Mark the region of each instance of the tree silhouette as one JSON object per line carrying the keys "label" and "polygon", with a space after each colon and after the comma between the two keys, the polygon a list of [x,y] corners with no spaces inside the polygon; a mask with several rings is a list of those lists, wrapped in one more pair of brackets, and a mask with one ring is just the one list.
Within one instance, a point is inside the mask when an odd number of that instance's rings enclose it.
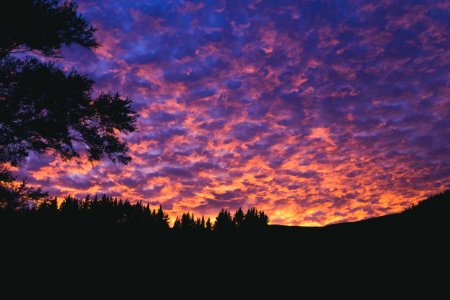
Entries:
{"label": "tree silhouette", "polygon": [[[60,207],[58,207],[56,198],[52,200],[45,199],[38,204],[35,209],[29,209],[28,212],[35,213],[38,220],[42,220],[43,223],[60,222],[65,225],[87,225],[91,227],[122,226],[143,227],[155,231],[163,232],[169,230],[169,218],[167,213],[163,210],[161,204],[157,210],[151,210],[148,204],[144,206],[141,202],[132,203],[104,195],[99,199],[96,194],[93,199],[89,195],[83,200],[77,199],[69,196],[62,201]],[[16,215],[27,214],[27,210],[16,211]],[[193,215],[188,215],[193,219]]]}
{"label": "tree silhouette", "polygon": [[270,220],[268,216],[263,212],[265,211],[260,211],[259,214],[259,223],[260,227],[262,227],[263,228],[268,226]]}
{"label": "tree silhouette", "polygon": [[230,212],[224,209],[222,209],[219,213],[217,217],[214,225],[214,229],[219,232],[231,232],[234,228],[234,224]]}
{"label": "tree silhouette", "polygon": [[127,145],[119,138],[118,133],[134,131],[136,114],[131,108],[131,101],[120,97],[118,93],[105,93],[95,98],[91,97],[93,81],[73,70],[67,74],[52,63],[42,63],[38,59],[29,57],[22,59],[12,56],[16,52],[35,53],[50,57],[57,57],[63,45],[77,44],[87,48],[93,48],[98,45],[93,35],[94,30],[76,10],[76,4],[69,1],[7,1],[0,5],[0,107],[2,111],[0,118],[0,162],[20,163],[31,151],[41,153],[50,150],[66,159],[80,156],[73,144],[75,141],[86,145],[90,160],[100,160],[104,155],[115,161],[126,163],[131,159],[126,155]]}
{"label": "tree silhouette", "polygon": [[248,209],[248,210],[244,217],[243,227],[244,229],[253,231],[263,229],[267,226],[269,222],[269,218],[268,217],[263,211],[259,211],[255,208],[254,207],[250,209]]}
{"label": "tree silhouette", "polygon": [[210,232],[211,230],[212,232],[213,226],[211,222],[210,218],[208,218],[206,222],[205,227],[206,231]]}
{"label": "tree silhouette", "polygon": [[168,214],[164,212],[161,205],[160,205],[155,217],[156,221],[156,227],[162,229],[168,229],[169,227],[170,218],[169,218]]}
{"label": "tree silhouette", "polygon": [[235,213],[233,219],[234,224],[237,229],[242,228],[243,224],[244,224],[244,220],[245,216],[244,213],[240,207],[239,208]]}
{"label": "tree silhouette", "polygon": [[125,163],[130,162],[130,157],[126,155],[127,146],[119,137],[118,133],[135,131],[136,114],[131,108],[131,101],[120,97],[118,93],[105,93],[95,98],[91,97],[93,81],[73,70],[67,74],[52,63],[43,63],[35,58],[27,57],[20,59],[11,55],[18,52],[38,54],[49,57],[58,57],[62,47],[75,44],[91,49],[98,45],[93,35],[94,29],[77,11],[77,5],[71,1],[39,0],[37,1],[7,1],[0,5],[0,107],[2,111],[0,118],[0,163],[8,162],[17,165],[32,151],[42,153],[50,150],[66,159],[80,157],[73,142],[81,143],[86,146],[89,160],[99,160],[105,156],[114,161]]}
{"label": "tree silhouette", "polygon": [[177,216],[174,222],[173,229],[177,231],[180,231],[181,229],[181,222],[179,218]]}
{"label": "tree silhouette", "polygon": [[12,175],[10,171],[4,167],[0,165],[0,209],[13,210],[25,208],[30,205],[30,201],[44,200],[49,194],[38,188],[34,188],[27,186],[25,179],[19,184],[15,182],[16,178]]}
{"label": "tree silhouette", "polygon": [[199,226],[198,226],[200,230],[204,231],[206,229],[206,225],[205,220],[203,215],[202,218],[201,218]]}
{"label": "tree silhouette", "polygon": [[2,177],[0,181],[0,198],[2,203],[8,202],[12,205],[18,205],[26,200],[38,200],[42,195],[42,191],[30,189],[24,185],[14,185],[10,173],[5,164],[19,165],[31,152],[42,153],[50,151],[64,159],[80,158],[79,149],[86,148],[89,161],[96,161],[106,157],[115,162],[127,163],[131,160],[126,143],[120,138],[120,134],[135,131],[137,114],[131,107],[131,100],[112,92],[103,93],[96,97],[92,96],[93,81],[74,70],[66,73],[53,63],[42,62],[37,58],[44,57],[59,58],[63,46],[77,45],[90,49],[99,46],[93,34],[95,30],[77,11],[77,6],[73,1],[38,0],[34,1],[5,1],[0,4],[0,171]]}
{"label": "tree silhouette", "polygon": [[79,202],[78,200],[69,196],[69,197],[65,198],[60,207],[60,212],[61,220],[67,225],[77,225],[80,223],[81,219],[81,214]]}
{"label": "tree silhouette", "polygon": [[52,215],[56,215],[58,210],[57,200],[56,196],[54,199],[50,200],[51,199],[46,199],[39,204],[38,207],[38,211],[43,214]]}
{"label": "tree silhouette", "polygon": [[88,48],[96,47],[98,45],[93,35],[95,29],[81,16],[77,12],[77,6],[74,2],[68,1],[46,0],[36,1],[5,1],[0,4],[0,60],[11,53],[31,51],[46,56],[54,56],[59,54],[59,51],[63,45],[68,46],[75,43]]}
{"label": "tree silhouette", "polygon": [[102,94],[96,98],[91,97],[93,81],[75,71],[66,74],[52,63],[42,63],[34,58],[28,58],[23,61],[9,57],[0,61],[0,99],[0,105],[2,112],[0,116],[0,163],[10,163],[17,166],[31,151],[38,153],[44,153],[50,150],[64,159],[80,158],[80,154],[73,143],[80,143],[86,145],[89,161],[99,160],[106,156],[113,161],[128,163],[131,159],[126,153],[128,149],[124,141],[119,138],[118,133],[122,132],[127,133],[135,130],[136,113],[131,109],[131,99],[122,99],[118,93],[110,93]]}
{"label": "tree silhouette", "polygon": [[181,219],[181,229],[184,231],[194,231],[192,230],[196,229],[196,225],[194,215],[187,212],[188,213],[183,213]]}

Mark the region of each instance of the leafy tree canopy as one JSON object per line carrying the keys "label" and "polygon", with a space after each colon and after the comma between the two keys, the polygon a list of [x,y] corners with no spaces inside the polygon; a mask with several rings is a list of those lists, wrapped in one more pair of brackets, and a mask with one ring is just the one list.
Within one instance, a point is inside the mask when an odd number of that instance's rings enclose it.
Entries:
{"label": "leafy tree canopy", "polygon": [[77,5],[71,1],[45,0],[17,0],[1,2],[0,7],[0,163],[3,178],[0,182],[0,190],[9,196],[2,199],[20,197],[17,190],[21,187],[13,184],[14,179],[5,167],[6,163],[17,167],[31,152],[40,153],[50,152],[65,159],[80,158],[80,153],[85,151],[89,161],[96,161],[107,158],[115,162],[127,164],[131,160],[126,143],[121,134],[135,131],[137,114],[132,108],[131,99],[121,97],[117,92],[106,92],[94,97],[92,80],[74,70],[66,73],[54,63],[43,62],[40,58],[45,57],[59,58],[62,47],[76,44],[89,49],[96,48],[98,44],[94,36],[95,30],[83,16],[77,12]]}
{"label": "leafy tree canopy", "polygon": [[83,17],[77,13],[77,5],[71,1],[45,0],[7,0],[0,3],[0,59],[12,53],[25,52],[29,51],[46,56],[53,56],[58,55],[62,45],[69,46],[73,44],[78,44],[84,47],[91,48],[98,46],[97,42],[93,35],[95,30]]}
{"label": "leafy tree canopy", "polygon": [[[52,63],[44,63],[35,58],[28,57],[21,59],[13,56],[16,52],[30,52],[48,56],[58,56],[62,46],[76,44],[92,49],[98,45],[93,35],[95,30],[77,11],[77,5],[71,1],[41,0],[30,1],[20,0],[2,2],[0,12],[0,108],[2,112],[0,119],[0,163],[7,162],[17,166],[31,151],[42,153],[50,150],[65,159],[79,157],[79,149],[86,148],[89,161],[101,160],[105,156],[114,161],[128,163],[131,159],[126,153],[128,149],[125,142],[118,136],[122,132],[127,133],[135,130],[136,113],[131,109],[131,100],[122,98],[118,93],[103,93],[97,97],[92,96],[93,81],[73,70],[67,74]],[[78,149],[74,143],[80,143]]]}

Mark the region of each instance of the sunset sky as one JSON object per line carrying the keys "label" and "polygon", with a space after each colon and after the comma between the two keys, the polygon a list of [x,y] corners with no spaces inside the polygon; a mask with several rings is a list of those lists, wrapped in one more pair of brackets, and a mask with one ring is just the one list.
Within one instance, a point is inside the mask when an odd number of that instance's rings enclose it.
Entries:
{"label": "sunset sky", "polygon": [[450,188],[450,1],[348,0],[290,1],[286,0],[182,1],[99,1],[79,0],[79,9],[97,29],[96,36],[101,45],[94,52],[76,47],[64,50],[60,64],[69,71],[72,67],[96,80],[96,91],[117,91],[133,100],[140,115],[137,132],[127,136],[133,160],[127,167],[106,161],[94,165],[81,161],[64,162],[51,156],[31,156],[17,172],[20,178],[28,177],[31,184],[42,187],[58,197],[105,193],[134,201],[141,200],[155,206],[161,204],[174,221],[175,216],[188,211],[196,215],[215,216],[222,207],[231,210],[255,206],[269,214],[272,223],[292,225],[323,225],[336,222],[352,221],[399,211],[431,194]]}

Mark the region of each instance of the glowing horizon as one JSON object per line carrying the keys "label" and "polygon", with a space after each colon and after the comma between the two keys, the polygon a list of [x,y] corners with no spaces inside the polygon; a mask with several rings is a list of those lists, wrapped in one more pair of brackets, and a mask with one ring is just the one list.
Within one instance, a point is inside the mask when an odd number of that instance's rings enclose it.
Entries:
{"label": "glowing horizon", "polygon": [[21,178],[28,177],[30,184],[42,187],[52,195],[62,197],[69,195],[84,198],[86,194],[105,194],[135,201],[142,200],[154,206],[161,204],[173,221],[176,215],[189,211],[196,215],[214,218],[221,208],[234,211],[239,207],[246,209],[254,206],[266,212],[273,224],[320,226],[337,222],[353,221],[400,211],[431,194],[450,189],[450,3],[446,1],[267,1],[262,0],[197,2],[193,1],[98,1],[79,0],[79,9],[97,29],[96,36],[102,46],[93,52],[76,47],[64,50],[60,64],[87,74],[96,81],[96,91],[117,91],[133,99],[139,113],[138,132],[127,136],[133,160],[128,166],[115,165],[108,161],[97,164],[65,162],[50,156],[31,156],[16,173]]}

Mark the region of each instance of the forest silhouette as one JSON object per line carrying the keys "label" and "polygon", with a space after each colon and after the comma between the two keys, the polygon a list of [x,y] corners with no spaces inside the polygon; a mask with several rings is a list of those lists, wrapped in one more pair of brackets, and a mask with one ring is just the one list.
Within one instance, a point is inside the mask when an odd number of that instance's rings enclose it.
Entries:
{"label": "forest silhouette", "polygon": [[[294,226],[269,225],[269,216],[256,208],[250,208],[245,212],[240,208],[234,213],[224,209],[219,212],[215,219],[200,217],[196,217],[193,213],[187,212],[176,218],[171,227],[169,215],[160,206],[152,209],[149,204],[145,204],[141,201],[134,203],[105,195],[92,197],[88,195],[84,200],[68,196],[58,204],[57,198],[51,199],[45,199],[39,202],[31,202],[26,206],[13,208],[7,205],[0,205],[0,224],[12,228],[23,225],[31,228],[46,226],[59,227],[108,228],[120,228],[146,230],[153,233],[203,233],[232,234],[238,232],[263,233],[272,232],[304,232],[309,229],[313,232],[319,232],[319,228]],[[450,190],[431,196],[410,207],[399,213],[382,216],[350,223],[341,223],[329,225],[321,228],[322,233],[358,230],[378,230],[403,228],[404,229],[436,227],[445,225],[450,207]]]}
{"label": "forest silhouette", "polygon": [[80,228],[91,230],[107,229],[112,231],[119,230],[146,232],[158,235],[170,235],[177,234],[186,235],[193,234],[207,236],[213,234],[221,236],[240,234],[250,235],[286,235],[310,237],[338,236],[343,234],[372,233],[376,232],[391,235],[404,236],[431,228],[435,231],[446,226],[448,213],[450,209],[450,190],[431,196],[415,205],[408,208],[400,213],[382,216],[350,223],[344,223],[334,224],[323,227],[312,227],[269,225],[269,216],[256,208],[250,208],[245,212],[240,208],[234,213],[224,209],[220,211],[214,220],[203,217],[196,217],[193,213],[187,212],[176,218],[171,226],[170,218],[161,206],[152,209],[148,203],[144,204],[140,201],[134,203],[114,197],[102,196],[87,197],[83,200],[67,196],[59,205],[56,198],[31,203],[27,206],[12,209],[6,205],[0,206],[0,223],[3,228],[18,228],[41,231],[45,228]]}
{"label": "forest silhouette", "polygon": [[193,232],[206,233],[210,232],[229,233],[237,231],[260,231],[266,229],[269,223],[269,218],[265,213],[254,208],[248,209],[246,213],[240,208],[233,214],[223,208],[214,220],[197,217],[192,213],[187,212],[176,218],[172,227],[170,223],[170,218],[160,205],[158,209],[151,209],[148,203],[144,205],[141,201],[133,203],[104,195],[100,198],[96,195],[92,197],[88,196],[84,199],[79,199],[68,196],[59,205],[57,198],[47,199],[18,208],[12,208],[7,205],[0,206],[0,218],[4,225],[14,225],[26,224],[31,227],[36,226],[64,226],[75,227],[79,226],[91,228],[96,227],[113,227],[138,228],[163,233],[171,230],[177,232]]}

